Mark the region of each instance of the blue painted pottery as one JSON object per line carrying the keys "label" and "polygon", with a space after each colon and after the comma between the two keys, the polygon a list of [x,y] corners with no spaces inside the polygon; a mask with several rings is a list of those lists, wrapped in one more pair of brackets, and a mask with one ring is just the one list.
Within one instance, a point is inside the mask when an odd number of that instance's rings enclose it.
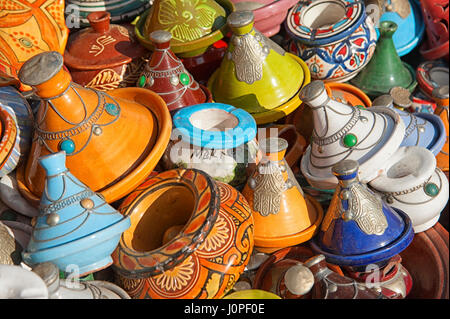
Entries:
{"label": "blue painted pottery", "polygon": [[333,166],[333,172],[339,180],[339,184],[331,202],[318,234],[311,242],[312,248],[319,254],[325,255],[328,262],[343,266],[362,266],[374,263],[382,263],[404,250],[412,241],[414,234],[411,221],[407,215],[398,209],[393,209],[385,203],[363,184],[358,181],[358,162],[351,160],[345,160]]}
{"label": "blue painted pottery", "polygon": [[0,87],[0,107],[8,112],[11,116],[16,124],[17,132],[16,140],[13,148],[6,161],[0,170],[0,178],[8,174],[13,171],[16,167],[27,155],[31,145],[31,135],[33,131],[33,117],[31,109],[27,101],[17,89],[11,86],[6,86],[4,87]]}
{"label": "blue painted pottery", "polygon": [[[402,5],[403,8],[410,4],[410,9],[409,13],[405,18],[395,11],[395,6],[391,11],[387,10],[382,15],[379,22],[386,21],[393,21],[399,26],[393,37],[394,45],[399,56],[403,56],[411,52],[421,41],[423,37],[425,29],[425,25],[420,8],[415,1],[402,0],[398,1],[387,0],[385,5],[389,8],[392,7],[394,2],[398,5]],[[379,36],[378,28],[377,30],[377,36]]]}
{"label": "blue painted pottery", "polygon": [[182,108],[173,116],[173,124],[172,139],[163,158],[165,169],[170,169],[179,167],[200,169],[206,172],[216,180],[227,183],[239,188],[244,185],[252,167],[256,165],[258,154],[258,145],[256,139],[257,127],[253,116],[245,110],[226,104],[218,103],[203,103]]}
{"label": "blue painted pottery", "polygon": [[65,152],[59,152],[50,155],[41,157],[38,162],[45,170],[47,175],[45,183],[45,188],[40,202],[39,215],[33,227],[32,236],[26,250],[22,255],[25,262],[32,265],[48,261],[55,263],[61,271],[68,273],[77,272],[80,277],[107,267],[112,263],[111,254],[116,247],[123,231],[129,228],[131,224],[129,218],[123,216],[112,207],[106,203],[102,197],[95,193],[82,183],[68,171],[65,165],[66,156]]}
{"label": "blue painted pottery", "polygon": [[[405,133],[404,138],[400,146],[419,146],[429,149],[435,156],[440,152],[446,141],[446,131],[443,123],[439,116],[433,114],[421,113],[413,113],[402,110],[394,106],[395,100],[391,95],[382,95],[374,100],[372,106],[381,106],[388,107],[394,110],[398,113],[405,124]],[[405,90],[409,97],[409,90],[401,88],[395,88],[399,90]],[[412,103],[408,97],[409,105],[404,105],[407,109]]]}
{"label": "blue painted pottery", "polygon": [[285,24],[286,31],[291,39],[287,45],[287,50],[299,56],[308,65],[313,79],[340,82],[347,81],[354,77],[369,61],[374,53],[376,42],[376,32],[371,18],[366,15],[364,2],[352,0],[309,0],[298,2],[289,12]]}

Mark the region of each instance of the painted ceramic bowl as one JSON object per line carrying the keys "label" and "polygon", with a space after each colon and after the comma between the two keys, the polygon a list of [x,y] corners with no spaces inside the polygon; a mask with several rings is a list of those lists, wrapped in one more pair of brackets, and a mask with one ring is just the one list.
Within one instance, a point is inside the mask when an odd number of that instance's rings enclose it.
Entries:
{"label": "painted ceramic bowl", "polygon": [[285,20],[288,10],[297,3],[298,0],[281,0],[277,1],[273,0],[258,0],[254,1],[242,0],[231,0],[235,5],[237,11],[243,11],[248,10],[253,11],[255,18],[255,28],[267,37],[272,37],[280,31],[280,26]]}
{"label": "painted ceramic bowl", "polygon": [[163,160],[166,169],[171,169],[177,167],[199,169],[207,173],[216,180],[238,187],[243,185],[259,160],[259,151],[256,136],[256,123],[252,116],[245,111],[226,104],[216,103],[204,103],[183,108],[173,115],[173,124],[172,139],[166,150]]}
{"label": "painted ceramic bowl", "polygon": [[393,21],[398,25],[398,29],[393,37],[394,44],[398,54],[401,57],[411,52],[422,40],[425,29],[425,25],[419,5],[413,0],[386,0],[385,5],[386,9],[380,18],[380,22],[387,21]]}
{"label": "painted ceramic bowl", "polygon": [[[205,0],[197,2],[195,6],[191,6],[190,3],[178,2],[174,3],[167,0],[157,0],[159,4],[160,13],[162,17],[157,22],[163,26],[158,29],[168,30],[172,24],[171,33],[174,37],[171,43],[171,49],[175,54],[181,58],[187,58],[197,56],[203,54],[211,45],[224,37],[226,33],[227,27],[224,18],[216,22],[210,18],[217,13],[207,5]],[[151,9],[147,10],[141,15],[136,23],[135,32],[141,44],[151,51],[155,49],[149,38],[150,33],[153,31],[149,25],[156,2],[155,2]],[[230,15],[235,9],[234,4],[229,0],[207,0],[214,2],[225,10],[225,16]],[[210,33],[204,34],[206,29],[210,29]],[[176,8],[177,5],[186,6],[181,8]],[[173,35],[177,31],[177,36]],[[193,15],[197,18],[192,19]],[[203,36],[198,37],[199,33]]]}
{"label": "painted ceramic bowl", "polygon": [[422,147],[412,146],[408,147],[400,147],[393,156],[391,156],[387,162],[382,174],[368,184],[377,192],[378,192],[389,205],[403,211],[409,216],[412,221],[413,228],[416,233],[424,231],[433,226],[438,221],[442,211],[448,201],[449,195],[449,186],[447,178],[441,170],[436,167],[436,158],[430,151]]}
{"label": "painted ceramic bowl", "polygon": [[150,7],[154,0],[78,0],[66,0],[66,12],[72,20],[73,26],[68,27],[75,27],[79,24],[78,29],[80,27],[86,27],[90,25],[87,17],[91,12],[108,11],[111,15],[111,22],[116,23],[128,22],[133,20],[137,16]]}
{"label": "painted ceramic bowl", "polygon": [[417,81],[421,90],[425,93],[428,98],[432,99],[432,93],[434,89],[442,86],[449,85],[449,69],[448,64],[438,60],[439,61],[426,61],[422,63],[417,67],[416,71],[416,75]]}
{"label": "painted ceramic bowl", "polygon": [[354,77],[370,60],[374,52],[376,44],[376,32],[371,18],[366,15],[364,2],[351,0],[311,0],[304,2],[300,2],[289,11],[285,24],[287,32],[291,38],[287,45],[288,51],[299,56],[308,65],[312,78],[326,81],[345,82]]}
{"label": "painted ceramic bowl", "polygon": [[0,175],[3,176],[9,173],[14,169],[17,164],[18,157],[12,153],[18,153],[18,143],[16,143],[17,140],[21,141],[18,137],[18,133],[15,119],[6,109],[0,108],[1,135],[0,144]]}
{"label": "painted ceramic bowl", "polygon": [[250,209],[244,197],[229,185],[215,181],[204,172],[197,170],[185,170],[180,169],[166,171],[146,181],[133,192],[122,204],[119,210],[131,219],[131,228],[122,235],[118,248],[113,254],[114,263],[113,267],[119,284],[133,298],[186,298],[190,299],[221,298],[230,291],[249,261],[253,248],[253,220]]}

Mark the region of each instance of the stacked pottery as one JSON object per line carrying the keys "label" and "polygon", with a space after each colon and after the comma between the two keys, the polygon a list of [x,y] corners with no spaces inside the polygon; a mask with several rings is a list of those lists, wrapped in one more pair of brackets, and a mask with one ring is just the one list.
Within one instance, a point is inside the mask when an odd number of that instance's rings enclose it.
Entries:
{"label": "stacked pottery", "polygon": [[365,5],[362,1],[344,0],[334,0],[328,1],[314,0],[305,2],[299,2],[289,12],[285,23],[287,32],[292,39],[288,45],[289,51],[299,56],[308,65],[312,78],[327,81],[345,82],[357,75],[367,64],[371,60],[376,44],[376,32],[371,18],[366,15]]}
{"label": "stacked pottery", "polygon": [[118,247],[113,255],[114,263],[113,268],[118,283],[133,298],[186,298],[190,299],[221,298],[231,290],[248,263],[253,249],[253,218],[249,207],[244,197],[231,186],[214,180],[202,171],[177,169],[166,171],[148,180],[138,187],[121,205],[120,211],[131,219],[131,228],[122,235]]}
{"label": "stacked pottery", "polygon": [[444,145],[440,152],[436,157],[438,167],[442,169],[446,173],[448,178],[449,166],[449,86],[447,85],[445,86],[438,87],[433,90],[432,94],[437,106],[436,107],[435,114],[438,115],[444,124],[445,129],[446,133],[446,140]]}
{"label": "stacked pottery", "polygon": [[410,65],[401,61],[399,56],[396,51],[392,38],[397,29],[397,25],[393,22],[389,21],[382,21],[379,26],[380,36],[373,57],[366,67],[354,78],[350,82],[359,88],[373,99],[382,94],[388,94],[391,87],[399,86],[407,89],[411,92],[414,90],[417,84],[415,77],[415,72]]}
{"label": "stacked pottery", "polygon": [[172,34],[171,49],[178,56],[182,58],[194,57],[203,54],[211,45],[224,37],[226,32],[226,18],[234,9],[233,3],[229,0],[209,0],[187,1],[155,0],[151,8],[142,14],[136,24],[135,31],[140,43],[153,52],[154,47],[149,37],[153,31],[161,30],[168,31]]}
{"label": "stacked pottery", "polygon": [[[0,69],[10,75],[17,77],[17,73],[25,61],[26,61],[40,52],[56,50],[63,55],[69,32],[65,22],[64,11],[64,0],[52,0],[44,2],[35,2],[31,3],[25,0],[18,0],[13,2],[9,1],[3,1],[0,5],[0,11],[4,13],[0,18]],[[29,87],[22,85],[21,90],[29,90]]]}
{"label": "stacked pottery", "polygon": [[66,273],[77,273],[80,277],[107,267],[112,264],[111,254],[116,247],[121,234],[130,227],[130,219],[121,215],[112,207],[107,204],[101,196],[95,193],[73,176],[65,166],[66,155],[64,151],[39,158],[39,162],[45,170],[47,175],[45,183],[44,193],[41,200],[39,216],[35,219],[31,238],[26,249],[22,254],[25,264],[34,265],[49,261],[54,263],[62,271]]}
{"label": "stacked pottery", "polygon": [[392,21],[398,25],[398,29],[393,36],[393,41],[398,55],[403,56],[409,53],[419,44],[423,37],[425,29],[425,25],[419,6],[415,0],[383,0],[380,2],[384,2],[384,6],[385,12],[381,15],[380,22],[387,21]]}
{"label": "stacked pottery", "polygon": [[83,86],[103,91],[107,91],[119,87],[130,86],[134,86],[144,64],[147,53],[146,49],[138,44],[131,26],[123,25],[110,24],[111,13],[104,11],[90,13],[87,17],[90,27],[74,33],[70,35],[64,55],[64,63],[68,68],[72,77],[73,82],[77,83]]}
{"label": "stacked pottery", "polygon": [[67,168],[93,191],[99,191],[105,198],[107,202],[112,202],[123,197],[141,183],[151,172],[161,157],[170,138],[171,126],[170,115],[164,102],[157,94],[143,88],[123,88],[112,90],[107,93],[79,86],[72,82],[69,73],[62,68],[63,62],[62,56],[56,52],[45,52],[34,57],[25,63],[18,75],[23,83],[33,86],[37,94],[42,100],[36,115],[36,126],[28,162],[17,169],[17,178],[21,192],[28,200],[37,203],[44,187],[45,172],[38,165],[38,157],[65,150],[67,156]]}
{"label": "stacked pottery", "polygon": [[87,17],[90,13],[106,11],[111,14],[111,21],[114,23],[118,23],[132,21],[133,19],[151,6],[153,0],[75,0],[66,0],[67,4],[66,10],[71,26],[76,28],[89,26],[89,20]]}
{"label": "stacked pottery", "polygon": [[449,57],[449,33],[448,29],[449,23],[449,7],[448,9],[449,1],[447,0],[420,0],[421,7],[425,20],[427,37],[427,41],[423,43],[420,48],[420,52],[423,57],[428,60],[433,60],[441,58],[445,58],[448,63]]}
{"label": "stacked pottery", "polygon": [[207,173],[216,180],[226,183],[239,188],[243,186],[249,175],[254,171],[255,165],[259,162],[258,145],[256,138],[256,123],[252,116],[245,111],[226,104],[216,103],[204,103],[183,108],[176,113],[173,118],[174,127],[170,141],[163,158],[165,169],[171,169],[177,167],[199,169]]}
{"label": "stacked pottery", "polygon": [[322,208],[316,200],[309,196],[305,196],[302,190],[285,160],[284,156],[288,145],[286,141],[280,138],[270,138],[259,141],[263,156],[254,173],[248,180],[243,190],[243,194],[251,207],[255,225],[254,235],[255,247],[258,251],[268,253],[287,247],[296,245],[307,241],[315,235],[323,216]]}
{"label": "stacked pottery", "polygon": [[[328,262],[342,266],[351,267],[351,272],[374,274],[375,270],[379,271],[388,266],[391,259],[404,250],[411,242],[414,236],[411,219],[405,213],[398,209],[390,207],[358,180],[358,162],[351,160],[344,160],[333,166],[333,173],[339,178],[339,183],[317,236],[311,242],[313,250],[325,256]],[[388,277],[373,278],[372,284],[379,284],[382,288],[384,280],[391,279]],[[399,277],[404,281],[406,288],[411,279],[409,275]],[[405,296],[407,291],[403,294],[395,294],[396,298]],[[358,276],[359,279],[366,276]]]}
{"label": "stacked pottery", "polygon": [[170,42],[172,37],[170,32],[159,30],[151,33],[150,38],[155,48],[155,50],[151,57],[150,61],[146,64],[137,81],[137,86],[146,88],[153,91],[163,98],[170,112],[173,112],[181,108],[191,105],[208,102],[212,102],[212,98],[211,94],[207,88],[197,82],[186,70],[182,63],[170,49]]}
{"label": "stacked pottery", "polygon": [[312,109],[314,126],[311,142],[301,160],[301,172],[312,186],[321,189],[332,189],[336,187],[338,181],[331,171],[331,167],[345,159],[357,160],[360,166],[359,173],[361,181],[367,182],[376,177],[385,160],[395,152],[402,142],[405,130],[405,126],[399,115],[393,110],[385,107],[379,108],[371,107],[367,109],[363,107],[354,107],[331,100],[326,91],[322,81],[314,81],[301,90],[301,99]]}
{"label": "stacked pottery", "polygon": [[252,12],[248,11],[239,11],[231,14],[227,21],[233,33],[227,52],[220,67],[210,78],[208,86],[213,95],[213,99],[217,102],[228,104],[241,108],[252,114],[258,124],[266,124],[280,119],[295,110],[301,103],[298,97],[298,91],[306,84],[310,82],[308,69],[302,60],[286,52],[274,42],[253,28],[254,20]]}
{"label": "stacked pottery", "polygon": [[280,26],[285,20],[288,10],[297,3],[297,0],[283,0],[279,1],[269,0],[258,0],[254,1],[240,0],[230,0],[236,5],[236,11],[253,11],[255,18],[255,28],[267,37],[272,37],[280,31]]}

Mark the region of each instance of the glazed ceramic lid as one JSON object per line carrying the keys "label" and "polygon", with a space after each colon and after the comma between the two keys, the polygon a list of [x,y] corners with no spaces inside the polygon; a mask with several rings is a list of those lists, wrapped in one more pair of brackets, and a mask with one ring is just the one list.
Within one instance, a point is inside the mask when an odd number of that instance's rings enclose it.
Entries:
{"label": "glazed ceramic lid", "polygon": [[443,62],[438,60],[432,61],[426,61],[422,63],[417,67],[416,72],[416,77],[419,85],[422,91],[430,98],[434,89],[442,86],[449,85],[449,70],[448,65]]}
{"label": "glazed ceramic lid", "polygon": [[173,120],[174,129],[173,133],[181,135],[186,142],[197,146],[218,149],[230,149],[235,148],[254,139],[257,131],[256,123],[252,116],[247,112],[230,105],[219,103],[204,103],[183,108],[174,115]]}
{"label": "glazed ceramic lid", "polygon": [[90,70],[107,68],[129,63],[134,59],[145,55],[146,51],[139,43],[136,39],[132,27],[128,25],[122,25],[110,24],[110,13],[105,11],[91,12],[87,17],[91,26],[75,33],[69,36],[68,43],[64,55],[64,62],[69,68]]}
{"label": "glazed ceramic lid", "polygon": [[339,183],[317,236],[311,241],[312,248],[317,252],[326,256],[327,261],[338,265],[353,266],[361,266],[385,261],[404,250],[412,241],[414,234],[411,221],[407,215],[398,209],[393,209],[385,203],[363,184],[358,181],[358,162],[351,160],[344,160],[333,166],[333,173],[337,176]]}
{"label": "glazed ceramic lid", "polygon": [[307,1],[299,1],[294,7],[289,10],[285,23],[286,29],[290,36],[299,41],[311,45],[322,45],[341,40],[351,35],[364,20],[365,16],[365,6],[363,1],[349,0],[309,0]]}

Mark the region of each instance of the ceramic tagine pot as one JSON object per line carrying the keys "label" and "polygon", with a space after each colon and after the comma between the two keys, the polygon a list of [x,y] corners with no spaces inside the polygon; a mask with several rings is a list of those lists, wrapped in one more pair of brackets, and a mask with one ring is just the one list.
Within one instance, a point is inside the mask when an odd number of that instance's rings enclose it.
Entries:
{"label": "ceramic tagine pot", "polygon": [[[28,155],[31,143],[31,137],[33,129],[33,116],[32,111],[27,101],[15,87],[11,86],[0,87],[0,104],[1,114],[3,114],[1,126],[5,131],[4,131],[3,135],[12,137],[8,141],[12,142],[13,128],[11,128],[11,134],[7,134],[10,123],[14,122],[16,134],[14,143],[11,149],[9,142],[5,143],[0,142],[0,149],[2,149],[0,157],[0,178],[12,172]],[[4,157],[5,153],[4,153],[8,148],[7,158]],[[5,114],[4,112],[9,113],[10,117]]]}
{"label": "ceramic tagine pot", "polygon": [[114,263],[113,267],[118,284],[133,298],[187,298],[192,299],[221,298],[230,291],[249,261],[253,248],[253,218],[249,207],[244,197],[229,185],[215,181],[205,173],[199,170],[188,170],[179,169],[166,171],[146,181],[140,186],[124,201],[119,209],[125,216],[129,216],[132,222],[131,228],[123,234],[118,247],[113,255]]}
{"label": "ceramic tagine pot", "polygon": [[90,13],[95,12],[108,11],[111,15],[111,21],[114,23],[130,22],[131,21],[140,14],[149,8],[153,2],[153,0],[66,0],[66,12],[68,15],[69,20],[73,27],[77,28],[89,26],[89,20],[87,17]]}
{"label": "ceramic tagine pot", "polygon": [[163,98],[169,110],[173,112],[181,108],[191,105],[209,102],[212,102],[212,96],[208,89],[204,86],[199,84],[189,73],[181,62],[170,49],[170,43],[172,36],[169,31],[158,30],[151,33],[149,37],[155,48],[150,60],[145,66],[139,76],[137,82],[137,86],[146,88],[153,91]]}
{"label": "ceramic tagine pot", "polygon": [[251,208],[255,224],[254,235],[255,247],[258,251],[268,253],[287,247],[296,245],[307,241],[315,235],[324,214],[319,203],[311,197],[303,193],[284,157],[288,145],[285,139],[277,138],[267,138],[267,139],[259,141],[263,156],[254,173],[249,178],[243,190],[243,194]]}
{"label": "ceramic tagine pot", "polygon": [[226,32],[226,18],[235,9],[233,3],[229,0],[208,0],[186,1],[160,0],[155,0],[151,8],[143,13],[136,23],[135,31],[140,43],[153,52],[154,47],[149,37],[152,32],[159,30],[170,31],[172,35],[171,45],[171,49],[175,54],[181,58],[193,57],[203,54],[207,49],[211,45],[224,37]]}
{"label": "ceramic tagine pot", "polygon": [[122,215],[106,203],[101,195],[95,193],[75,177],[65,166],[66,155],[64,151],[41,157],[39,162],[45,170],[47,175],[45,183],[44,193],[41,199],[38,218],[33,221],[33,230],[31,238],[26,249],[22,254],[25,263],[31,266],[48,261],[53,262],[62,271],[69,274],[75,272],[81,277],[107,267],[112,264],[111,254],[116,247],[122,232],[130,227],[130,219]]}
{"label": "ceramic tagine pot", "polygon": [[327,81],[345,82],[354,77],[371,60],[376,44],[376,32],[371,18],[366,15],[365,5],[362,1],[334,0],[329,1],[317,0],[312,0],[304,2],[299,2],[289,11],[285,24],[286,29],[291,39],[288,43],[288,50],[297,55],[308,65],[312,78]]}
{"label": "ceramic tagine pot", "polygon": [[[10,75],[17,77],[17,74],[23,63],[35,55],[42,52],[55,50],[62,54],[66,45],[69,31],[65,22],[64,9],[64,0],[52,0],[44,2],[40,2],[23,0],[15,1],[3,1],[0,5],[0,10],[3,14],[0,18],[0,69]],[[30,90],[30,87],[22,84],[20,90]]]}
{"label": "ceramic tagine pot", "polygon": [[423,147],[429,150],[435,155],[439,153],[444,145],[446,136],[445,135],[445,128],[443,123],[437,115],[424,113],[413,113],[406,111],[412,104],[410,97],[410,92],[406,89],[399,87],[395,87],[390,90],[390,94],[380,96],[373,101],[373,106],[389,107],[394,110],[399,114],[405,125],[405,135],[400,146],[418,146]]}
{"label": "ceramic tagine pot", "polygon": [[380,18],[379,22],[388,21],[394,22],[399,26],[393,37],[393,41],[398,55],[401,57],[411,52],[422,40],[425,30],[425,25],[420,8],[416,0],[382,0],[384,11]]}
{"label": "ceramic tagine pot", "polygon": [[280,26],[285,20],[288,10],[297,3],[298,0],[283,0],[279,1],[269,0],[258,0],[254,1],[240,0],[231,0],[235,5],[237,11],[253,11],[255,18],[255,28],[267,37],[271,37],[280,32]]}
{"label": "ceramic tagine pot", "polygon": [[139,75],[144,65],[144,58],[148,55],[146,49],[140,45],[135,37],[132,26],[128,25],[124,25],[110,24],[111,13],[105,11],[91,12],[87,17],[90,27],[81,30],[70,35],[64,55],[64,63],[68,68],[72,77],[73,82],[77,83],[83,86],[103,91],[107,91],[119,87],[130,86],[134,86]]}
{"label": "ceramic tagine pot", "polygon": [[314,251],[324,255],[328,262],[341,266],[350,266],[355,268],[363,268],[370,264],[376,264],[380,268],[387,265],[388,261],[407,247],[411,242],[414,236],[411,220],[405,213],[398,209],[390,207],[378,197],[364,184],[358,180],[358,163],[353,160],[344,160],[333,166],[333,172],[339,180],[338,186],[322,223],[318,234],[311,242],[311,246]]}
{"label": "ceramic tagine pot", "polygon": [[420,4],[425,21],[427,37],[427,41],[423,42],[420,48],[420,52],[423,57],[428,60],[433,60],[441,58],[445,58],[448,63],[449,57],[449,10],[448,6],[449,2],[448,0],[420,0]]}
{"label": "ceramic tagine pot", "polygon": [[354,107],[335,101],[329,97],[322,81],[314,81],[301,90],[301,99],[311,108],[313,115],[314,130],[311,138],[311,142],[301,160],[301,171],[311,186],[323,190],[329,190],[335,188],[338,182],[336,178],[331,171],[331,167],[344,159],[359,160],[359,176],[362,182],[367,182],[376,177],[385,160],[395,152],[403,140],[405,130],[405,126],[399,115],[394,110],[384,107],[374,108]]}
{"label": "ceramic tagine pot", "polygon": [[437,161],[437,166],[443,170],[448,176],[449,168],[449,86],[448,85],[436,88],[435,88],[432,93],[437,105],[435,112],[435,114],[439,116],[443,123],[445,128],[446,134],[446,140],[444,145],[440,152],[436,157]]}
{"label": "ceramic tagine pot", "polygon": [[226,104],[216,103],[204,103],[183,108],[176,113],[173,118],[173,129],[171,139],[163,157],[164,166],[166,170],[178,167],[183,168],[195,168],[204,171],[216,180],[229,184],[235,187],[242,187],[248,177],[253,171],[260,158],[258,143],[256,139],[256,123],[252,116],[245,111]]}
{"label": "ceramic tagine pot", "polygon": [[447,64],[440,60],[435,60],[433,61],[427,61],[423,62],[417,67],[416,72],[416,76],[421,92],[423,92],[428,99],[432,99],[432,93],[434,89],[442,86],[449,85],[449,68]]}
{"label": "ceramic tagine pot", "polygon": [[380,33],[375,52],[372,59],[368,64],[356,77],[351,80],[351,83],[359,88],[373,99],[382,94],[387,94],[392,87],[399,86],[407,89],[411,92],[414,90],[417,84],[415,77],[415,72],[411,66],[401,60],[395,49],[392,37],[397,30],[397,26],[394,22],[388,21],[382,21],[379,27]]}
{"label": "ceramic tagine pot", "polygon": [[151,172],[161,157],[170,138],[171,126],[170,115],[164,102],[156,93],[140,88],[122,88],[113,90],[106,93],[77,85],[70,81],[70,74],[62,68],[63,62],[62,56],[56,52],[47,52],[36,56],[26,62],[18,74],[22,82],[32,86],[42,101],[36,115],[36,124],[30,155],[26,164],[17,169],[17,178],[21,192],[29,201],[36,202],[43,192],[45,173],[38,165],[38,157],[64,150],[67,155],[67,167],[82,182],[94,191],[99,191],[109,203],[123,197],[141,183]]}
{"label": "ceramic tagine pot", "polygon": [[239,11],[231,14],[227,21],[233,33],[228,50],[219,69],[215,71],[208,82],[208,86],[213,95],[213,99],[217,102],[228,104],[241,108],[252,114],[258,124],[267,124],[282,118],[296,109],[302,103],[298,98],[298,91],[310,81],[308,68],[300,58],[286,52],[274,42],[253,28],[254,20],[252,11]]}

